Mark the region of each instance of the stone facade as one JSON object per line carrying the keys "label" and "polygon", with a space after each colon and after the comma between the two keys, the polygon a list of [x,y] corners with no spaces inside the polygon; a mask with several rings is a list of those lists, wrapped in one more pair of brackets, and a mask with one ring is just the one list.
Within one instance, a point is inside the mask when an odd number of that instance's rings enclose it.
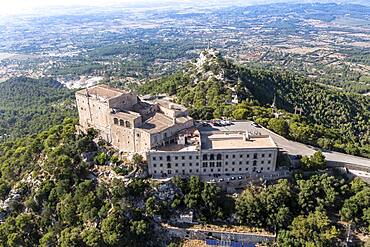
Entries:
{"label": "stone facade", "polygon": [[100,85],[87,89],[80,90],[76,94],[76,100],[78,108],[80,128],[85,131],[92,127],[97,130],[100,137],[110,143],[121,151],[129,153],[140,153],[145,155],[147,151],[159,145],[163,145],[170,142],[172,137],[179,131],[192,127],[194,123],[193,119],[188,116],[187,109],[183,107],[166,100],[160,100],[149,102],[143,101],[134,93],[112,88],[105,85]]}
{"label": "stone facade", "polygon": [[99,85],[88,89],[79,90],[76,94],[76,99],[78,108],[80,129],[85,132],[90,128],[97,130],[100,137],[110,143],[122,152],[131,153],[139,153],[147,158],[149,174],[156,178],[165,178],[178,175],[183,176],[197,175],[205,177],[216,177],[224,175],[231,176],[274,172],[276,168],[276,163],[278,148],[269,136],[262,136],[256,131],[248,131],[249,126],[244,123],[232,123],[219,131],[214,125],[204,128],[194,125],[193,119],[189,116],[186,108],[167,100],[159,99],[148,101],[142,100],[134,93],[112,88],[105,85]]}

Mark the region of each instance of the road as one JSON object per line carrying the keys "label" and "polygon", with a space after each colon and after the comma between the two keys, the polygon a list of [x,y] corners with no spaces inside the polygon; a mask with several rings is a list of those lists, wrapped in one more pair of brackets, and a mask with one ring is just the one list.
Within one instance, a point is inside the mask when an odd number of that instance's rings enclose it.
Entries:
{"label": "road", "polygon": [[[271,131],[261,127],[261,133],[265,132],[271,136],[278,147],[289,154],[294,155],[306,155],[308,156],[321,149],[307,145],[289,140],[279,135],[278,135]],[[327,161],[329,165],[334,165],[332,166],[339,165],[337,166],[344,165],[352,165],[360,167],[366,170],[370,171],[370,159],[360,157],[346,154],[342,153],[329,151],[325,151],[321,150]]]}
{"label": "road", "polygon": [[[251,121],[232,121],[230,125],[226,126],[215,126],[211,124],[205,126],[201,126],[200,129],[202,131],[247,131],[251,133],[257,133],[266,134],[270,135],[276,144],[281,150],[286,152],[291,155],[304,155],[308,156],[313,154],[316,151],[320,150],[320,149],[304,144],[297,142],[292,141],[285,138],[265,128],[261,127],[254,127]],[[370,159],[355,156],[337,152],[327,151],[321,150],[324,155],[325,156],[329,166],[344,166],[349,167],[354,170],[359,170],[366,171],[370,172]]]}

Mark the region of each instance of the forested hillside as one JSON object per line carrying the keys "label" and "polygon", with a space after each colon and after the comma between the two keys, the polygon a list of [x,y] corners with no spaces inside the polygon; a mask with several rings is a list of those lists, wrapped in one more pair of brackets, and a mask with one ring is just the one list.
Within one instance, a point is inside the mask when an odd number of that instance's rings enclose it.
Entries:
{"label": "forested hillside", "polygon": [[54,80],[45,78],[41,79],[34,79],[23,77],[18,78],[14,78],[0,84],[0,141],[3,139],[23,136],[37,133],[63,121],[65,117],[77,115],[74,106],[74,102],[73,91],[63,87],[60,83]]}
{"label": "forested hillside", "polygon": [[[197,177],[182,179],[176,176],[172,181],[163,184],[147,179],[123,177],[116,173],[120,168],[130,166],[145,167],[140,158],[135,159],[132,164],[119,158],[118,152],[102,142],[98,144],[94,143],[95,133],[90,131],[88,135],[76,135],[75,126],[76,122],[67,118],[62,125],[57,125],[35,136],[0,143],[0,245],[5,247],[28,246],[94,247],[101,246],[167,246],[172,241],[161,223],[173,223],[180,214],[192,211],[196,221],[205,224],[216,224],[222,226],[241,226],[253,232],[269,231],[278,233],[278,246],[337,246],[346,236],[346,229],[343,222],[353,222],[352,230],[368,233],[370,224],[370,187],[359,179],[349,181],[339,175],[335,176],[315,172],[307,177],[297,173],[291,180],[283,179],[267,186],[249,186],[237,198],[223,193],[216,184],[203,182]],[[181,246],[174,243],[170,246]]]}
{"label": "forested hillside", "polygon": [[[139,88],[142,93],[167,93],[176,97],[177,101],[189,107],[192,115],[196,118],[206,119],[217,118],[223,116],[238,119],[252,119],[289,138],[328,149],[332,149],[358,155],[370,157],[370,130],[369,126],[370,110],[370,98],[324,87],[311,82],[300,76],[292,74],[286,71],[273,71],[240,66],[236,65],[231,61],[222,57],[217,51],[205,51],[198,60],[190,64],[188,69],[173,75],[150,81]],[[270,106],[273,102],[274,96],[276,96],[276,106],[281,114],[279,119],[275,119]],[[302,116],[294,115],[294,107],[302,108],[303,112]],[[232,98],[238,98],[239,104],[231,104]]]}

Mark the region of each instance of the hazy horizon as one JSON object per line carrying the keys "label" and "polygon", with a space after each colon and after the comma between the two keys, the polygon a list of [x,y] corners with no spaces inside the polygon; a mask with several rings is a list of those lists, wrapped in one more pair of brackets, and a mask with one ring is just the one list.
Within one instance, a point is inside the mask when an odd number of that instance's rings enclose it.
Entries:
{"label": "hazy horizon", "polygon": [[229,0],[221,2],[215,0],[207,1],[183,0],[109,0],[48,0],[14,0],[12,1],[2,3],[2,8],[0,11],[0,16],[10,16],[28,14],[33,14],[46,8],[63,8],[86,7],[110,7],[114,6],[131,7],[151,7],[156,8],[160,7],[185,6],[203,7],[212,6],[252,5],[257,5],[279,3],[336,3],[340,4],[342,3],[346,4],[350,3],[355,4],[369,5],[368,1],[362,0],[353,1],[349,0],[340,1],[332,0],[319,1],[317,0],[264,0],[246,0],[248,1],[238,0],[235,1]]}

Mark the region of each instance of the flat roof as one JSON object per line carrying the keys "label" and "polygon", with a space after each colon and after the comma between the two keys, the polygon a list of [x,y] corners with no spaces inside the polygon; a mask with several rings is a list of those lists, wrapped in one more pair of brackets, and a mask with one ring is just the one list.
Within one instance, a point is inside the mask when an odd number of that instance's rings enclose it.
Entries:
{"label": "flat roof", "polygon": [[220,132],[220,133],[201,134],[201,144],[203,150],[213,149],[217,150],[224,149],[236,149],[257,148],[277,148],[277,147],[273,140],[268,135],[254,136],[246,141],[243,137],[243,133],[225,133]]}
{"label": "flat roof", "polygon": [[111,114],[111,115],[116,117],[118,118],[129,119],[133,120],[138,118],[142,116],[139,113],[131,111],[118,111],[120,112],[112,113]]}
{"label": "flat roof", "polygon": [[169,152],[174,151],[178,152],[187,151],[197,151],[199,150],[199,146],[197,145],[192,145],[174,144],[168,144],[170,145],[161,146],[151,149],[151,151],[160,151]]}
{"label": "flat roof", "polygon": [[81,94],[85,95],[89,94],[90,95],[94,95],[102,98],[109,99],[114,98],[123,94],[125,94],[129,92],[120,89],[114,88],[111,87],[105,84],[101,84],[88,88],[83,89],[77,92],[77,94]]}
{"label": "flat roof", "polygon": [[198,128],[201,133],[204,132],[215,132],[219,131],[224,132],[230,132],[234,131],[243,132],[247,131],[253,134],[257,134],[259,133],[264,134],[268,134],[262,128],[256,127],[252,125],[253,121],[231,121],[229,125],[220,126],[216,126],[210,123],[206,125],[200,125]]}
{"label": "flat roof", "polygon": [[144,122],[142,126],[138,127],[149,133],[156,133],[160,132],[173,125],[173,120],[162,113],[157,113],[151,117]]}

